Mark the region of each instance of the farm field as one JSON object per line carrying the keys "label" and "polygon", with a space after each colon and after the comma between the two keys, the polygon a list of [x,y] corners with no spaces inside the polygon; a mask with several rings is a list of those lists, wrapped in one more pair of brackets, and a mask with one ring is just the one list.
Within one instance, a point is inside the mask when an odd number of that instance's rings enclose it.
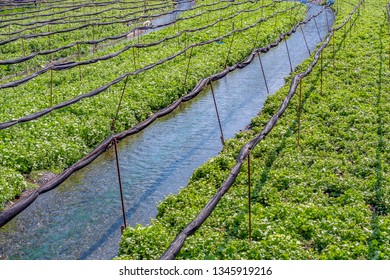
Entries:
{"label": "farm field", "polygon": [[[390,104],[390,3],[386,0],[336,0],[328,7],[325,1],[309,1],[323,6],[317,15],[308,16],[311,5],[305,1],[251,0],[191,0],[169,1],[163,0],[29,1],[15,3],[0,0],[0,245],[0,259],[29,257],[39,259],[51,251],[55,257],[85,259],[98,253],[115,234],[119,247],[118,260],[141,259],[281,259],[323,260],[344,259],[390,259]],[[151,124],[197,96],[204,89],[211,89],[218,120],[219,116],[212,84],[258,59],[263,70],[260,55],[278,47],[287,51],[292,72],[281,89],[270,95],[256,117],[232,139],[224,139],[219,121],[223,150],[194,171],[188,185],[168,196],[158,206],[158,213],[149,224],[124,227],[121,240],[116,214],[112,211],[110,220],[106,211],[89,218],[102,224],[91,244],[82,241],[97,229],[85,224],[86,237],[80,236],[75,253],[62,236],[79,234],[70,221],[60,234],[48,220],[61,221],[60,208],[49,218],[39,214],[37,219],[11,220],[45,193],[49,193],[77,171],[87,166],[102,154],[114,154],[121,189],[117,143],[130,135],[140,135]],[[287,39],[295,33],[302,33],[310,56],[293,70]],[[36,222],[30,234],[48,235],[59,243],[56,251],[52,243],[34,245],[35,239],[5,246],[8,237]],[[315,24],[321,42],[313,53],[309,49],[302,26],[310,21]],[[315,18],[319,15],[329,16],[329,7],[335,14],[335,25],[327,27],[329,35],[321,35]],[[77,212],[77,207],[84,208],[94,201],[86,198],[83,204],[74,203],[74,220],[87,221],[85,212]],[[97,186],[96,193],[77,193],[98,199],[103,192]],[[118,188],[118,181],[112,182],[101,172],[101,180]],[[123,183],[128,192],[134,191],[129,180]],[[180,131],[164,131],[169,142],[171,133],[180,135]],[[31,213],[52,211],[38,206]],[[113,190],[99,202],[112,200]],[[134,207],[126,204],[129,209],[122,209],[123,215]],[[156,181],[166,180],[158,175]]]}
{"label": "farm field", "polygon": [[[78,9],[68,8],[65,2],[40,14],[55,14],[54,22],[59,23],[66,19],[67,23],[52,26],[46,22],[42,23],[33,18],[32,11],[6,12],[2,17],[1,24],[9,25],[12,18],[18,23],[12,25],[8,34],[2,34],[1,49],[1,68],[4,76],[1,83],[0,142],[0,208],[4,208],[8,202],[21,195],[24,190],[35,188],[34,182],[40,181],[42,174],[58,174],[85,156],[108,137],[132,127],[151,116],[156,111],[167,106],[192,89],[200,79],[205,78],[246,57],[254,47],[265,45],[281,33],[290,29],[304,14],[305,6],[295,3],[266,1],[248,2],[209,1],[198,1],[196,6],[182,13],[176,22],[161,30],[138,36],[136,32],[142,30],[145,19],[153,20],[153,16],[162,14],[173,7],[166,2],[152,1],[146,7],[159,3],[165,8],[158,8],[132,15],[133,20],[122,20],[122,29],[102,28],[91,14],[96,13],[98,17],[115,17],[124,17],[123,5],[146,5],[144,1],[124,1],[118,4],[114,1],[112,8],[96,6],[81,1]],[[114,33],[118,36],[130,38],[100,48],[96,41],[112,37]],[[82,20],[77,30],[73,21]],[[47,34],[48,27],[52,30],[60,33]],[[25,30],[25,24],[36,28]],[[66,9],[71,10],[70,15],[66,16]],[[126,25],[129,34],[123,33]],[[229,44],[234,39],[234,48]],[[40,36],[30,36],[31,32]],[[127,26],[130,21],[135,24]]]}
{"label": "farm field", "polygon": [[[349,1],[337,1],[332,8],[337,12],[334,35],[328,43],[312,72],[302,79],[302,90],[298,87],[288,107],[271,132],[250,151],[250,178],[246,159],[240,151],[259,135],[272,116],[276,113],[290,88],[291,78],[284,88],[268,99],[259,116],[253,119],[250,128],[228,141],[220,155],[212,159],[195,171],[188,186],[182,189],[179,194],[167,197],[159,206],[159,213],[149,226],[130,227],[125,230],[120,246],[119,259],[159,259],[178,234],[185,228],[181,238],[188,237],[176,258],[181,259],[390,259],[390,210],[389,103],[390,84],[389,53],[389,18],[387,1]],[[202,226],[194,233],[199,224],[190,224],[214,195],[219,192],[236,170],[232,169],[238,157],[242,161],[241,171],[231,186]],[[249,236],[248,185],[249,177],[251,188],[251,242]],[[314,60],[313,56],[296,70],[296,74],[304,72]]]}

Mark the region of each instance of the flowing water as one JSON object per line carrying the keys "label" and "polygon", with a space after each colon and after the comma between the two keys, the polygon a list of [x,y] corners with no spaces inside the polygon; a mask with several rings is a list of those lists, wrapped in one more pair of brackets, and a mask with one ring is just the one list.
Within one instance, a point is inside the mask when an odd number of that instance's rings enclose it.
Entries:
{"label": "flowing water", "polygon": [[[0,258],[17,259],[110,259],[116,256],[121,234],[122,216],[117,174],[113,149],[109,150],[87,167],[74,174],[58,188],[42,195],[30,206],[6,225],[0,229]],[[185,186],[194,170],[203,163],[220,152],[222,147],[218,123],[210,89],[206,88],[197,98],[183,105],[171,114],[157,121],[140,133],[119,143],[119,157],[124,193],[125,205],[128,225],[147,224],[157,213],[156,204],[164,199],[169,193],[177,193],[181,187]],[[262,109],[267,93],[258,58],[244,69],[233,71],[213,85],[225,138],[229,138],[249,124],[251,119]],[[285,84],[284,79],[291,72],[285,43],[281,44],[261,57],[270,93],[274,93]],[[303,29],[311,52],[324,37],[329,27],[333,25],[334,14],[329,10],[310,22]],[[299,65],[309,55],[300,29],[287,40],[293,67]],[[309,11],[308,16],[316,13],[322,8],[314,5]]]}

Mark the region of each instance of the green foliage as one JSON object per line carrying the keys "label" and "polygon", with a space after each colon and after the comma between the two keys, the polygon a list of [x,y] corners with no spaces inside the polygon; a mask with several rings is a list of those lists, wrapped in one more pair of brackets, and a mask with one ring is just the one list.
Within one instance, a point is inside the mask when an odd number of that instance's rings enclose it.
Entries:
{"label": "green foliage", "polygon": [[[271,133],[252,152],[251,168],[252,188],[252,242],[248,242],[247,167],[243,167],[233,186],[222,199],[213,213],[193,236],[189,237],[179,255],[178,259],[390,259],[390,225],[389,221],[390,179],[390,141],[388,136],[390,132],[390,74],[388,66],[390,38],[387,34],[387,20],[383,13],[387,1],[366,0],[365,8],[360,10],[360,15],[351,32],[348,31],[350,24],[336,33],[335,45],[336,55],[333,68],[333,51],[331,45],[324,51],[323,88],[320,92],[320,70],[318,64],[311,74],[303,80],[303,110],[302,114],[300,147],[297,147],[297,119],[298,97],[294,97],[290,106]],[[177,195],[168,197],[159,207],[159,214],[154,222],[175,236],[186,225],[191,221],[214,193],[216,188],[228,175],[228,168],[220,174],[221,160],[231,166],[234,162],[240,148],[262,130],[263,126],[276,111],[290,86],[286,86],[268,99],[260,115],[252,120],[252,131],[241,133],[234,139],[228,141],[222,153],[196,170],[189,185]],[[334,26],[341,24],[353,8],[350,4],[339,1],[339,12]],[[129,229],[138,239],[142,234],[143,226],[135,229]],[[299,69],[306,69],[310,61],[306,61]],[[159,255],[149,257],[155,260]],[[354,5],[360,1],[353,0]]]}
{"label": "green foliage", "polygon": [[[153,223],[153,225],[148,227],[143,227],[139,225],[134,228],[130,228],[126,230],[123,236],[122,240],[120,244],[120,257],[117,259],[151,259],[158,255],[163,254],[163,249],[169,245],[169,241],[172,237],[162,225],[158,223]],[[138,233],[142,232],[142,234]]]}
{"label": "green foliage", "polygon": [[9,168],[1,167],[0,165],[0,210],[4,209],[5,203],[9,201],[19,194],[28,187],[32,187],[24,180],[24,177],[20,173],[13,170]]}
{"label": "green foliage", "polygon": [[[85,99],[71,106],[53,112],[33,122],[23,123],[0,131],[0,165],[14,170],[22,174],[27,174],[35,170],[44,170],[60,172],[84,156],[111,134],[110,130],[124,86],[123,80],[97,96]],[[185,73],[188,66],[190,50],[172,60],[140,74],[129,77],[115,126],[116,133],[130,128],[149,117],[154,112],[169,105],[194,87],[199,80],[222,71],[226,60],[230,41],[233,36],[228,36],[224,44],[215,43],[197,47],[193,49],[187,81],[184,86]],[[232,29],[232,22],[242,18],[235,15],[239,10],[256,8],[263,3],[244,2],[222,10],[217,10],[192,19],[180,20],[180,30],[190,30],[204,26],[219,19],[225,19],[220,26],[214,25],[200,31],[188,33],[185,42],[182,34],[179,43],[177,39],[167,41],[157,46],[140,49],[134,53],[130,50],[115,58],[61,72],[53,71],[53,104],[57,104],[98,88],[123,74],[156,62],[178,52],[188,45],[210,40],[229,33]],[[1,107],[0,122],[18,118],[49,107],[50,99],[51,73],[47,73],[17,87],[3,90],[0,99]],[[277,22],[278,29],[274,31],[274,20],[259,24],[245,31],[237,32],[234,36],[233,48],[229,55],[229,63],[233,64],[244,59],[254,47],[256,34],[260,40],[275,38],[283,30],[287,32],[296,21],[288,12],[288,20]],[[179,26],[170,26],[165,29],[147,34],[140,39],[142,43],[153,42],[176,34]],[[215,186],[219,185],[224,179],[217,173],[230,169],[231,159],[217,158]],[[117,51],[135,41],[131,40],[107,48],[98,53],[87,55],[86,59]],[[260,17],[258,10],[244,13],[243,25],[247,26],[258,21]],[[296,4],[292,3],[281,3],[264,10],[264,17],[272,14],[276,11],[284,10]],[[184,18],[211,9],[203,7],[180,15]],[[230,2],[216,2],[208,0],[199,3],[215,3],[215,8],[227,6]],[[300,20],[303,16],[303,10],[295,9],[293,14]],[[286,17],[285,12],[277,15],[275,21]],[[80,82],[80,71],[82,78]]]}
{"label": "green foliage", "polygon": [[[24,51],[20,39],[1,46],[0,59],[3,60],[21,57],[35,52],[58,48],[79,41],[87,41],[116,36],[126,33],[134,27],[127,26],[126,22],[118,22],[114,24],[104,24],[109,22],[123,21],[144,15],[144,9],[142,5],[131,2],[127,3],[114,3],[109,5],[91,6],[88,5],[75,10],[66,12],[73,3],[57,3],[57,6],[64,6],[69,8],[53,8],[39,13],[15,15],[4,19],[14,18],[16,23],[23,24],[25,26],[13,25],[2,28],[3,34],[20,32],[11,36],[12,38],[18,36],[60,31],[65,30],[69,30],[90,24],[91,25],[75,30],[54,34],[47,36],[26,39],[24,43]],[[52,54],[52,55],[41,56],[26,63],[12,65],[11,68],[0,66],[0,76],[6,76],[16,72],[20,72],[26,70],[26,68],[35,68],[42,64],[50,63],[51,59],[58,59],[68,57],[77,56],[78,52],[78,47],[73,47]],[[159,9],[148,11],[149,15],[162,13],[171,10],[173,6],[172,3],[165,1],[154,2],[150,8],[155,8],[159,5]],[[81,45],[81,54],[85,54],[91,51],[91,45]],[[19,11],[32,10],[27,8],[21,8],[4,12],[8,13],[14,13]],[[47,25],[38,23],[48,19],[52,20],[55,24]],[[10,36],[0,35],[0,41],[8,40]],[[136,24],[141,25],[142,19],[141,17]],[[99,22],[102,25],[91,26]],[[58,13],[55,15],[48,16],[53,13]],[[21,20],[22,17],[28,18]],[[45,3],[42,8],[45,8]],[[127,16],[124,15],[132,13]]]}

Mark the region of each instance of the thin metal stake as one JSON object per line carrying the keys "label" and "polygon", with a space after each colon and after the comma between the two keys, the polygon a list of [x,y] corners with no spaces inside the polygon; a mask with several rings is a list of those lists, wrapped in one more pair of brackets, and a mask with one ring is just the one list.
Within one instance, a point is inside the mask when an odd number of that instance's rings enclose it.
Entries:
{"label": "thin metal stake", "polygon": [[52,68],[53,66],[53,62],[51,62],[50,77],[51,81],[50,82],[50,107],[52,107],[53,103],[53,72]]}
{"label": "thin metal stake", "polygon": [[[79,63],[81,59],[80,56],[80,45],[81,44],[77,43],[78,53],[78,59]],[[81,67],[80,65],[78,66],[79,70],[79,75],[80,81],[82,80],[82,76]]]}
{"label": "thin metal stake", "polygon": [[321,42],[323,41],[317,24],[316,18],[313,18],[315,23],[316,28],[319,38]]}
{"label": "thin metal stake", "polygon": [[186,88],[187,82],[187,80],[189,69],[192,56],[193,47],[191,47],[189,58],[186,71],[184,83],[184,87]]}
{"label": "thin metal stake", "polygon": [[[137,45],[141,44],[140,43],[140,30],[136,30],[138,31],[137,34]],[[138,61],[140,57],[140,48],[137,48],[137,51]]]}
{"label": "thin metal stake", "polygon": [[135,48],[133,45],[133,56],[134,70],[136,70],[137,69],[136,64],[135,52]]}
{"label": "thin metal stake", "polygon": [[[51,45],[50,34],[47,36],[49,43],[49,51],[51,49]],[[50,24],[48,24],[47,27],[47,32],[50,33]],[[54,59],[53,58],[53,53],[51,53],[50,56],[50,60]]]}
{"label": "thin metal stake", "polygon": [[306,47],[308,51],[309,55],[311,55],[311,52],[307,42],[306,37],[304,31],[302,27],[302,25],[300,26],[301,30],[304,40]]}
{"label": "thin metal stake", "polygon": [[275,16],[274,21],[274,25],[273,29],[276,29],[276,25],[277,19]]}
{"label": "thin metal stake", "polygon": [[346,40],[346,35],[347,25],[346,23],[343,28],[344,32],[344,37]]}
{"label": "thin metal stake", "polygon": [[209,82],[211,89],[212,94],[215,107],[218,121],[221,135],[221,141],[223,146],[225,145],[224,134],[223,136],[223,131],[221,123],[218,109],[215,96],[214,90],[213,88],[211,79],[209,79]]}
{"label": "thin metal stake", "polygon": [[260,55],[260,53],[258,53],[258,57],[259,59],[260,65],[262,72],[265,83],[266,89],[267,89],[267,93],[269,94],[269,90],[266,78],[265,73],[262,62]]}
{"label": "thin metal stake", "polygon": [[262,5],[261,14],[261,18],[263,18],[263,14],[264,4],[264,0],[262,0]]}
{"label": "thin metal stake", "polygon": [[321,96],[323,93],[323,60],[322,51],[320,54],[320,72],[321,80],[320,84],[321,84],[320,92]]}
{"label": "thin metal stake", "polygon": [[[388,33],[390,37],[390,17],[388,20]],[[389,45],[389,69],[390,67],[390,43]]]}
{"label": "thin metal stake", "polygon": [[[50,34],[48,36],[48,45],[49,51],[51,49],[51,45]],[[48,33],[50,33],[50,26],[48,23]]]}
{"label": "thin metal stake", "polygon": [[325,13],[327,26],[327,30],[329,33],[330,29],[329,22],[328,20],[328,16],[327,9],[325,9]]}
{"label": "thin metal stake", "polygon": [[333,34],[333,68],[335,68],[335,31]]}
{"label": "thin metal stake", "polygon": [[350,23],[349,33],[351,36],[352,26],[352,17],[349,21]]}
{"label": "thin metal stake", "polygon": [[24,43],[24,37],[20,38],[22,39],[22,48],[24,56],[26,56],[25,48]]}
{"label": "thin metal stake", "polygon": [[[257,29],[256,33],[256,37],[255,37],[253,49],[255,49],[257,46],[258,37],[260,32],[260,31],[261,30]],[[260,27],[256,27],[258,28]]]}
{"label": "thin metal stake", "polygon": [[287,41],[285,38],[285,43],[287,51],[289,61],[290,65],[290,69],[292,73],[293,71],[293,69],[291,60],[288,47]]}
{"label": "thin metal stake", "polygon": [[122,92],[119,103],[118,104],[115,116],[112,122],[110,130],[112,131],[110,132],[114,132],[115,130],[115,124],[118,117],[120,108],[124,95],[128,80],[129,76],[128,74],[126,77],[126,78],[122,91]]}
{"label": "thin metal stake", "polygon": [[126,215],[125,211],[123,193],[122,184],[120,170],[118,155],[117,141],[116,138],[113,140],[114,144],[116,160],[116,165],[117,169],[118,179],[119,184],[121,201],[123,218],[124,224],[124,228],[122,225],[121,230],[123,234],[123,229],[127,227],[126,220]]}
{"label": "thin metal stake", "polygon": [[[92,26],[92,38],[93,36],[92,40],[95,41],[95,23],[93,23]],[[93,49],[92,50],[94,54],[95,51],[95,44],[93,44]]]}
{"label": "thin metal stake", "polygon": [[179,34],[178,37],[178,45],[180,45],[180,33],[179,35],[180,31],[180,22],[178,22],[177,34],[178,33]]}
{"label": "thin metal stake", "polygon": [[[225,62],[224,69],[226,69],[228,60],[230,55],[231,49],[233,44],[234,38],[235,33],[234,32],[232,38],[229,48]],[[234,29],[234,25],[233,23],[233,27]]]}
{"label": "thin metal stake", "polygon": [[298,114],[298,127],[297,144],[299,148],[300,146],[300,135],[301,119],[301,115],[302,99],[302,77],[300,80],[300,93],[299,97]]}
{"label": "thin metal stake", "polygon": [[[187,48],[187,31],[184,31],[184,48]],[[185,51],[184,55],[186,58],[187,53]]]}
{"label": "thin metal stake", "polygon": [[222,36],[221,35],[221,20],[219,20],[218,23],[218,37]]}
{"label": "thin metal stake", "polygon": [[251,161],[250,163],[251,157],[251,149],[248,149],[248,161],[247,159],[248,165],[248,236],[249,242],[252,242],[252,226],[251,207]]}

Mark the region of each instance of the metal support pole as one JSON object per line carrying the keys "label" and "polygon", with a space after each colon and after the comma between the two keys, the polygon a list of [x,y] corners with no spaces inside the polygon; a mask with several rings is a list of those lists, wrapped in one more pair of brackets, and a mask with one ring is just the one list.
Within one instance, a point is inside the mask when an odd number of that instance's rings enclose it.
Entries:
{"label": "metal support pole", "polygon": [[264,0],[262,0],[262,4],[261,13],[261,18],[263,18],[263,14],[264,4]]}
{"label": "metal support pole", "polygon": [[180,22],[176,22],[178,23],[177,33],[179,34],[178,37],[178,45],[180,45],[180,33],[179,35],[180,31]]}
{"label": "metal support pole", "polygon": [[248,189],[248,236],[249,242],[252,242],[252,226],[251,207],[251,161],[251,149],[248,149]]}
{"label": "metal support pole", "polygon": [[[49,40],[49,51],[51,48],[51,35],[48,36]],[[53,58],[53,53],[51,53],[50,56],[50,60],[54,59]],[[49,32],[51,32],[49,28],[49,24],[48,26]]]}
{"label": "metal support pole", "polygon": [[328,15],[327,10],[326,8],[324,12],[325,12],[327,26],[327,30],[329,33],[330,29],[328,18]]}
{"label": "metal support pole", "polygon": [[[232,38],[228,51],[227,56],[225,62],[224,69],[226,69],[227,65],[231,50],[233,44],[234,38],[235,33],[233,33]],[[234,22],[233,24],[233,30],[234,28]]]}
{"label": "metal support pole", "polygon": [[298,114],[298,127],[297,144],[299,148],[300,146],[300,135],[301,119],[302,102],[302,77],[300,80],[300,92],[299,97]]}
{"label": "metal support pole", "polygon": [[314,21],[318,35],[321,42],[323,41],[317,24],[316,18],[314,18],[313,17]]}
{"label": "metal support pole", "polygon": [[119,185],[120,191],[121,204],[122,208],[123,219],[124,225],[121,226],[121,230],[123,234],[123,230],[127,227],[126,220],[126,215],[125,211],[123,193],[122,184],[120,170],[118,155],[117,140],[115,139],[112,141],[114,142],[114,146],[116,159],[116,163],[118,178]]}
{"label": "metal support pole", "polygon": [[333,45],[332,43],[333,47],[333,68],[335,68],[335,34],[336,34],[334,31],[333,36]]}
{"label": "metal support pole", "polygon": [[136,64],[135,52],[135,48],[133,45],[133,58],[134,70],[136,70],[137,69]]}
{"label": "metal support pole", "polygon": [[344,32],[344,37],[346,40],[346,35],[347,25],[346,23],[343,28]]}
{"label": "metal support pole", "polygon": [[[92,40],[95,41],[95,23],[93,23],[92,26]],[[93,49],[92,50],[94,54],[95,51],[95,44],[93,44]]]}
{"label": "metal support pole", "polygon": [[117,108],[116,113],[111,125],[111,129],[110,127],[111,132],[114,132],[115,130],[115,124],[118,117],[120,108],[124,95],[128,80],[129,76],[128,74],[126,77],[126,78],[122,91],[122,92]]}
{"label": "metal support pole", "polygon": [[[51,45],[50,34],[48,34],[48,49],[50,50],[51,49]],[[50,33],[50,26],[48,23],[48,33]]]}
{"label": "metal support pole", "polygon": [[291,72],[293,72],[293,69],[291,60],[288,47],[287,41],[288,40],[284,39],[285,40],[286,50],[287,48],[287,53],[289,61],[290,67]]}
{"label": "metal support pole", "polygon": [[300,27],[304,40],[306,47],[308,51],[309,55],[311,55],[311,52],[307,42],[306,37],[304,31],[302,27],[302,24]]}
{"label": "metal support pole", "polygon": [[[184,31],[184,48],[187,48],[187,31]],[[184,54],[186,58],[186,51]]]}
{"label": "metal support pole", "polygon": [[351,36],[353,24],[352,21],[353,21],[351,17],[350,22],[350,29],[349,32]]}
{"label": "metal support pole", "polygon": [[[79,63],[81,59],[80,56],[80,45],[81,44],[77,43],[78,55],[78,59]],[[82,80],[82,76],[81,67],[80,65],[78,66],[79,70],[79,77],[80,81]]]}
{"label": "metal support pole", "polygon": [[[141,44],[140,43],[140,30],[136,30],[138,31],[137,34],[137,45]],[[138,60],[139,62],[140,54],[140,48],[137,48],[137,54]]]}
{"label": "metal support pole", "polygon": [[277,17],[275,15],[274,20],[274,26],[273,28],[275,31],[276,27]]}
{"label": "metal support pole", "polygon": [[[50,71],[50,107],[52,107],[53,103],[53,72],[52,68],[51,68]],[[53,62],[51,62],[51,67],[54,65],[53,64]]]}
{"label": "metal support pole", "polygon": [[[253,49],[257,48],[257,43],[260,31],[259,29],[256,31],[256,36],[254,42]],[[256,27],[258,28],[260,27]]]}
{"label": "metal support pole", "polygon": [[184,84],[185,89],[187,84],[187,80],[190,64],[192,56],[193,48],[193,47],[191,47],[189,58],[186,71],[185,75]]}
{"label": "metal support pole", "polygon": [[320,86],[321,84],[320,91],[321,96],[323,93],[323,60],[322,51],[320,54]]}
{"label": "metal support pole", "polygon": [[26,56],[26,53],[24,43],[24,37],[21,37],[22,41],[22,48],[24,56]]}
{"label": "metal support pole", "polygon": [[269,95],[269,90],[266,78],[265,73],[262,62],[260,55],[260,53],[258,53],[258,55],[259,61],[263,76],[265,82],[266,90],[267,88],[267,92]]}
{"label": "metal support pole", "polygon": [[219,18],[218,25],[218,37],[222,36],[221,35],[221,21]]}
{"label": "metal support pole", "polygon": [[225,142],[224,138],[223,131],[221,123],[218,109],[215,96],[214,90],[213,88],[211,79],[209,79],[209,83],[210,85],[213,98],[215,109],[216,109],[216,113],[219,125],[221,136],[220,138],[223,146],[224,146]]}
{"label": "metal support pole", "polygon": [[[24,41],[24,37],[22,37],[22,47],[24,56],[26,56],[26,53]],[[27,76],[29,73],[29,68],[28,64],[26,64],[26,68]]]}

